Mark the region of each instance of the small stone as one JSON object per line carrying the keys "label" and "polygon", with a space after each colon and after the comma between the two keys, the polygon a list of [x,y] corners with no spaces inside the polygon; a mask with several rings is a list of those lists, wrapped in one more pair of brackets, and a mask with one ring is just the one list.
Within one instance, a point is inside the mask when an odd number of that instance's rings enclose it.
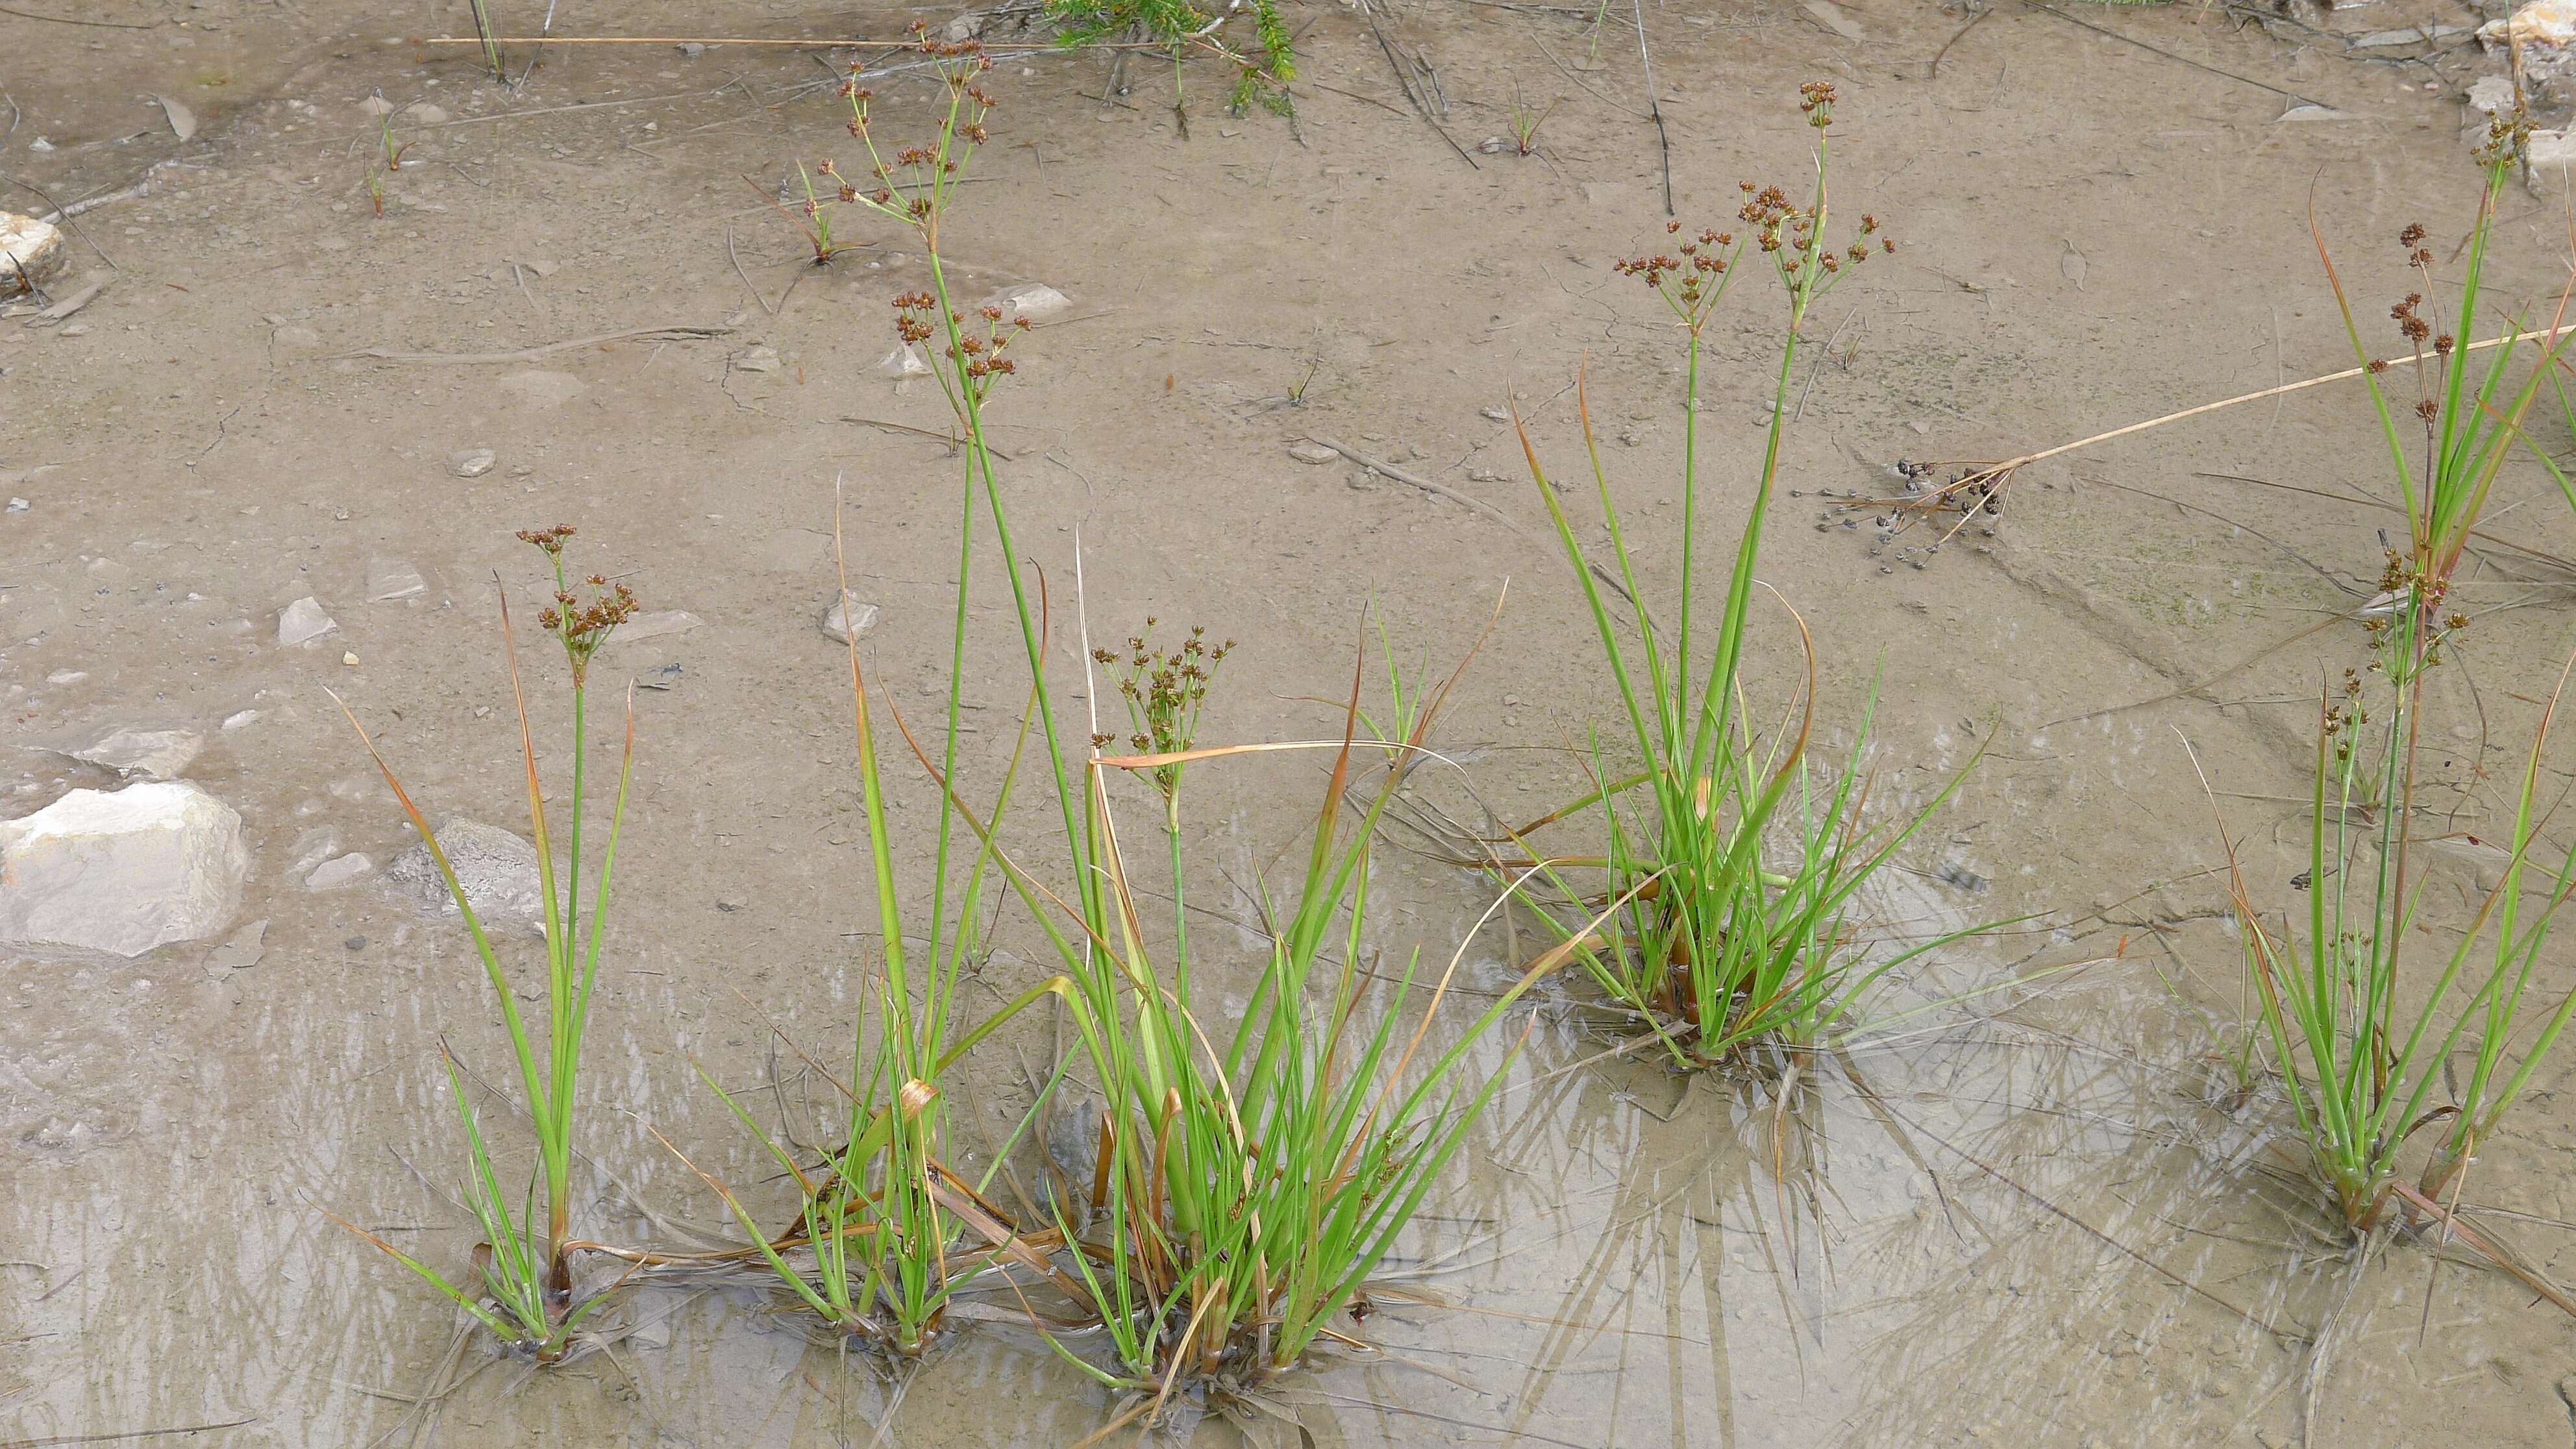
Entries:
{"label": "small stone", "polygon": [[204,742],[199,732],[179,728],[152,729],[114,727],[61,751],[70,757],[132,775],[139,774],[161,780],[176,778],[201,750]]}
{"label": "small stone", "polygon": [[703,43],[695,42],[682,42],[676,48],[683,57],[689,59],[695,59],[704,55],[709,47]]}
{"label": "small stone", "polygon": [[1501,704],[1507,708],[1516,707],[1522,702],[1516,694],[1507,694],[1502,697]]}
{"label": "small stone", "polygon": [[726,913],[739,913],[747,908],[747,901],[739,897],[720,897],[715,904],[717,910]]}
{"label": "small stone", "polygon": [[147,782],[113,792],[75,789],[34,815],[0,824],[0,930],[0,941],[64,945],[135,957],[169,942],[200,939],[219,931],[235,907],[250,864],[238,813],[210,794],[185,782]]}
{"label": "small stone", "polygon": [[[847,644],[854,633],[863,635],[877,624],[881,612],[878,605],[860,600],[854,594],[844,593],[827,607],[821,618],[820,629],[823,634],[836,642]],[[852,618],[857,619],[855,632],[849,625]]]}
{"label": "small stone", "polygon": [[371,559],[368,566],[367,602],[386,602],[418,597],[426,594],[426,582],[417,568],[407,561],[397,558],[379,556]]}
{"label": "small stone", "polygon": [[238,928],[210,953],[207,964],[210,968],[231,971],[248,970],[258,965],[265,955],[264,937],[269,923],[265,917]]}
{"label": "small stone", "polygon": [[1291,444],[1288,449],[1289,455],[1297,461],[1311,465],[1329,464],[1342,456],[1332,449],[1308,440],[1300,440]]}
{"label": "small stone", "polygon": [[301,832],[289,848],[289,861],[285,872],[290,876],[300,875],[312,869],[323,861],[339,854],[339,836],[335,827],[319,826]]}
{"label": "small stone", "polygon": [[352,952],[363,951],[369,943],[369,938],[364,935],[355,935],[344,940],[344,948]]}
{"label": "small stone", "polygon": [[930,375],[931,367],[916,347],[910,344],[900,344],[877,365],[880,374],[898,380]]}
{"label": "small stone", "polygon": [[974,39],[980,34],[984,24],[984,16],[979,12],[968,11],[953,17],[942,29],[942,37],[951,44],[960,43]]}
{"label": "small stone", "polygon": [[8,501],[6,508],[7,513],[24,513],[30,510],[31,504],[28,499],[21,497],[11,497]]}
{"label": "small stone", "polygon": [[312,596],[308,596],[292,602],[280,613],[277,628],[277,641],[280,645],[291,646],[304,644],[336,630],[336,623]]}
{"label": "small stone", "polygon": [[688,611],[664,610],[636,614],[615,629],[608,639],[611,645],[631,644],[680,633],[700,627],[705,621]]}
{"label": "small stone", "polygon": [[491,472],[497,461],[494,451],[487,448],[472,448],[453,451],[449,457],[449,468],[455,476],[465,478],[478,477]]}
{"label": "small stone", "polygon": [[[533,845],[511,832],[456,816],[437,826],[436,837],[476,915],[487,928],[516,925],[542,931],[543,899]],[[425,844],[416,842],[394,857],[384,872],[389,883],[420,908],[456,918],[460,915],[446,882]]]}
{"label": "small stone", "polygon": [[87,671],[71,669],[55,670],[48,674],[46,682],[51,685],[62,686],[78,683],[90,677]]}
{"label": "small stone", "polygon": [[1510,420],[1510,413],[1503,407],[1490,405],[1480,409],[1480,415],[1489,420],[1503,422]]}
{"label": "small stone", "polygon": [[1027,283],[1001,293],[994,301],[1005,314],[1005,322],[1013,318],[1025,318],[1034,325],[1053,320],[1069,313],[1073,305],[1071,299],[1054,287],[1041,283]]}
{"label": "small stone", "polygon": [[445,123],[449,118],[448,112],[443,108],[431,103],[425,101],[414,103],[406,109],[405,114],[408,120],[415,124],[423,126],[433,126]]}
{"label": "small stone", "polygon": [[64,326],[59,329],[57,336],[67,338],[75,338],[88,335],[91,329],[87,322],[75,322]]}
{"label": "small stone", "polygon": [[309,891],[328,891],[343,887],[374,871],[373,861],[363,853],[350,853],[326,861],[315,867],[306,878],[305,885]]}
{"label": "small stone", "polygon": [[0,299],[18,295],[26,290],[29,283],[40,286],[64,267],[69,255],[63,234],[55,225],[27,216],[0,211],[0,256],[7,264],[0,264]]}
{"label": "small stone", "polygon": [[381,118],[392,113],[397,108],[380,94],[370,96],[358,104],[363,113],[372,118]]}
{"label": "small stone", "polygon": [[341,662],[344,667],[357,667],[361,663],[359,656],[353,651],[344,651]]}
{"label": "small stone", "polygon": [[1469,481],[1481,483],[1499,483],[1505,481],[1500,475],[1488,469],[1478,468],[1470,470],[1468,475]]}
{"label": "small stone", "polygon": [[729,361],[733,370],[750,373],[769,373],[777,371],[780,365],[780,356],[774,348],[762,345],[747,348],[733,355]]}

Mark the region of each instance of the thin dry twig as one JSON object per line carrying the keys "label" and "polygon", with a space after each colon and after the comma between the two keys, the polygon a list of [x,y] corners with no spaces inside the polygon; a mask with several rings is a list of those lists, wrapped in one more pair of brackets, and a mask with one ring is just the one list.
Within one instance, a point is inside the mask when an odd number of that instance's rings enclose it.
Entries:
{"label": "thin dry twig", "polygon": [[44,1449],[48,1446],[84,1445],[209,1432],[257,1423],[257,1416],[246,1416],[235,1420],[186,1426],[112,1433],[87,1434],[15,1439],[0,1442],[0,1449]]}
{"label": "thin dry twig", "polygon": [[384,348],[367,348],[336,355],[343,358],[358,358],[409,363],[492,364],[535,361],[554,354],[620,341],[648,338],[667,341],[711,339],[729,334],[735,329],[724,326],[668,326],[636,329],[565,340],[529,348],[501,352],[456,353],[399,352]]}

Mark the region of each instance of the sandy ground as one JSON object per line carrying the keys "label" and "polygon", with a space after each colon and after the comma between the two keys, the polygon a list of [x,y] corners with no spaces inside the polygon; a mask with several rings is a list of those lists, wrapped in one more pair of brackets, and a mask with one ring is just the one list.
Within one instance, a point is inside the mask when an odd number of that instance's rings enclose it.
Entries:
{"label": "sandy ground", "polygon": [[[874,667],[923,706],[945,664],[959,472],[933,392],[888,381],[889,301],[924,273],[888,231],[818,272],[760,190],[846,144],[816,51],[559,46],[514,94],[412,36],[462,33],[463,5],[32,0],[0,14],[0,207],[151,188],[79,215],[75,267],[110,284],[68,322],[1,321],[0,560],[1,814],[111,779],[39,748],[111,723],[183,724],[212,739],[188,774],[245,816],[265,955],[231,970],[201,941],[134,960],[12,953],[0,992],[0,1434],[32,1441],[231,1422],[204,1443],[358,1444],[397,1430],[451,1339],[448,1312],[320,1208],[457,1264],[469,1246],[437,1043],[488,1072],[504,1060],[487,988],[455,933],[369,882],[316,894],[285,873],[295,838],[324,825],[381,866],[408,833],[324,689],[347,697],[436,817],[522,818],[493,591],[537,588],[518,528],[576,524],[575,556],[696,626],[611,648],[602,671],[674,686],[638,694],[639,782],[590,1057],[600,1236],[652,1237],[636,1206],[707,1225],[722,1211],[646,1134],[647,1121],[727,1173],[756,1180],[759,1152],[688,1068],[758,1085],[775,1068],[767,1021],[831,1053],[868,922],[841,656],[823,636],[836,479]],[[1860,528],[1819,527],[1818,490],[1890,493],[1894,459],[1999,457],[2350,362],[2309,235],[2310,205],[2370,318],[2406,286],[2390,239],[2415,219],[2450,246],[2475,198],[2459,93],[2488,61],[2331,38],[2462,16],[2398,1],[2257,27],[2222,9],[1992,9],[1851,1],[1646,7],[1678,217],[1723,222],[1744,178],[1800,183],[1799,80],[1838,84],[1836,196],[1901,239],[1815,317],[1767,577],[1814,624],[1840,739],[1875,676],[1887,799],[1921,798],[1985,740],[1989,755],[1877,905],[1912,922],[2047,912],[2044,926],[1947,957],[1908,990],[1962,991],[2042,952],[2124,955],[1876,1052],[1816,1105],[1813,1191],[1782,1188],[1761,1098],[1613,1062],[1561,1000],[1412,1250],[1451,1307],[1382,1315],[1388,1359],[1321,1364],[1296,1400],[1316,1443],[2296,1443],[2312,1396],[2310,1442],[2567,1444],[2576,1327],[2498,1276],[2402,1246],[2356,1276],[2315,1237],[2313,1207],[2247,1165],[2279,1160],[2277,1116],[2229,1110],[2214,1067],[2237,1009],[2235,947],[2217,919],[2217,832],[2182,745],[2197,747],[2261,891],[2287,893],[2312,689],[2359,648],[2340,627],[2146,709],[2368,595],[2392,516],[2258,484],[2383,491],[2385,458],[2358,395],[2322,388],[2032,468],[2003,518],[1916,567]],[[1563,560],[1485,514],[1288,446],[1326,436],[1484,500],[1535,532],[1545,517],[1498,406],[1516,400],[1553,467],[1576,470],[1579,364],[1632,527],[1678,526],[1678,352],[1654,300],[1609,266],[1661,237],[1665,180],[1632,29],[1570,7],[1426,0],[1377,21],[1435,64],[1456,149],[1407,105],[1365,16],[1307,4],[1298,123],[1223,116],[1206,75],[1184,140],[1153,64],[1104,104],[1105,57],[1015,53],[949,245],[973,293],[1042,280],[1076,305],[1032,336],[993,413],[1021,549],[1069,596],[1078,536],[1088,619],[1109,635],[1153,614],[1238,638],[1206,738],[1295,738],[1327,729],[1373,602],[1402,646],[1454,661],[1510,592],[1444,733],[1504,811],[1537,814],[1576,788],[1563,745],[1608,716],[1604,677]],[[619,1351],[536,1381],[495,1365],[441,1406],[447,1442],[775,1444],[1072,1442],[1109,1406],[1032,1340],[977,1331],[907,1378],[812,1347],[755,1295],[652,1296]],[[2566,593],[2483,575],[2442,768],[2480,819],[2570,638]],[[2471,1185],[2540,1271],[2572,1277],[2565,1064],[2552,1065]],[[1318,780],[1303,763],[1202,770],[1194,812],[1213,899],[1292,843]],[[1749,486],[1779,308],[1748,286],[1713,337],[1705,456],[1729,499]],[[560,34],[889,36],[916,11],[570,1]],[[984,778],[1008,745],[1024,667],[999,592],[979,592],[969,664]],[[1447,955],[1481,904],[1475,881],[1410,865],[1377,937]],[[2567,255],[2563,186],[2510,198],[2497,263],[2515,297],[2538,298]],[[2496,527],[2522,546],[2576,556],[2576,526],[2536,468],[2516,467]],[[378,92],[413,147],[378,216],[364,186]],[[1555,103],[1534,158],[1476,152],[1515,96]],[[275,612],[310,594],[339,626],[309,647],[276,644]],[[423,597],[368,603],[375,560],[418,567]],[[1794,683],[1794,637],[1774,617],[1761,668]],[[878,80],[890,116],[920,113],[918,76]],[[991,1112],[1025,1097],[1006,1061],[983,1068]],[[661,328],[707,332],[442,361]],[[898,770],[899,819],[933,803],[918,773]],[[1007,992],[1032,968],[1007,949],[986,971]],[[183,143],[152,95],[195,112]]]}

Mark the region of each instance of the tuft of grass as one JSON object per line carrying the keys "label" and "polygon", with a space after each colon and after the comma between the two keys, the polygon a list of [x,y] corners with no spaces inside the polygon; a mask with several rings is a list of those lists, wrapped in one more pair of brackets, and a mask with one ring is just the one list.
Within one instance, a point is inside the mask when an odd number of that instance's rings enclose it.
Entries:
{"label": "tuft of grass", "polygon": [[[1473,1081],[1468,1056],[1531,987],[1572,957],[1564,946],[1533,964],[1434,1056],[1423,1048],[1466,952],[1463,944],[1424,993],[1418,954],[1390,971],[1364,943],[1377,828],[1402,781],[1396,769],[1364,800],[1350,790],[1360,754],[1421,755],[1440,697],[1418,704],[1408,738],[1373,742],[1360,737],[1357,675],[1339,741],[1199,748],[1191,739],[1198,693],[1186,674],[1174,690],[1139,689],[1138,731],[1154,749],[1090,760],[1087,875],[1104,882],[1105,931],[1056,906],[1078,928],[1057,934],[1091,1022],[1090,1059],[1101,1089],[1098,1171],[1059,1222],[1112,1349],[1110,1366],[1066,1354],[1104,1384],[1137,1392],[1147,1413],[1192,1380],[1251,1384],[1295,1365],[1321,1340],[1356,1341],[1342,1320],[1495,1091],[1503,1072]],[[1331,749],[1333,762],[1292,897],[1260,893],[1266,948],[1246,1000],[1206,992],[1184,923],[1183,767],[1193,762],[1278,749]],[[1170,924],[1154,930],[1112,810],[1109,782],[1120,771],[1146,777],[1163,803]],[[1152,679],[1156,652],[1133,642],[1125,655],[1101,650],[1111,668]],[[1386,994],[1369,1021],[1367,997]]]}
{"label": "tuft of grass", "polygon": [[[2534,339],[2536,367],[2518,384],[2507,377],[2519,324],[2490,358],[2474,359],[2441,320],[2436,260],[2418,224],[2398,237],[2419,286],[2390,312],[2413,355],[2414,403],[2394,406],[2382,376],[2406,365],[2370,361],[2321,232],[2317,244],[2387,444],[2410,531],[2405,548],[2389,550],[2378,609],[2363,620],[2371,657],[2321,703],[2309,817],[2309,901],[2275,921],[2256,909],[2229,850],[2234,901],[2263,1030],[2317,1178],[2346,1226],[2363,1235],[2387,1223],[2394,1202],[2410,1217],[2448,1215],[2438,1204],[2459,1192],[2466,1169],[2576,1011],[2576,991],[2552,1003],[2535,999],[2534,972],[2557,911],[2576,887],[2576,849],[2552,873],[2529,859],[2537,844],[2540,762],[2567,670],[2550,696],[2523,771],[2509,840],[2471,842],[2503,852],[2503,874],[2446,951],[2427,959],[2424,880],[2409,873],[2425,843],[2415,832],[2426,681],[2472,623],[2446,602],[2456,568],[2505,463],[2519,448],[2567,482],[2520,424],[2558,362],[2565,335],[2555,326]],[[2519,114],[2497,118],[2480,158],[2486,175],[2450,325],[2468,336],[2478,319],[2497,208],[2528,134]],[[2412,1188],[2402,1181],[2399,1157],[2425,1132],[2431,1144]]]}
{"label": "tuft of grass", "polygon": [[1536,154],[1538,133],[1559,102],[1552,101],[1544,108],[1532,107],[1520,99],[1516,96],[1506,115],[1516,154],[1525,157]]}
{"label": "tuft of grass", "polygon": [[[1048,0],[1047,13],[1061,28],[1061,42],[1069,47],[1098,44],[1126,37],[1166,51],[1174,67],[1174,109],[1183,137],[1187,135],[1186,103],[1181,88],[1182,63],[1191,50],[1203,51],[1234,72],[1227,107],[1238,116],[1256,105],[1277,115],[1288,116],[1294,107],[1288,86],[1297,74],[1293,36],[1275,0],[1250,0],[1210,11],[1189,0]],[[1226,25],[1238,16],[1250,20],[1249,42],[1229,41]]]}
{"label": "tuft of grass", "polygon": [[390,112],[379,118],[380,165],[371,165],[366,181],[366,188],[376,216],[383,216],[387,177],[404,166],[404,157],[413,143],[397,143],[393,132],[392,116]]}
{"label": "tuft of grass", "polygon": [[[1684,458],[1678,600],[1667,618],[1648,607],[1579,387],[1579,406],[1598,502],[1639,643],[1628,645],[1601,580],[1524,428],[1521,436],[1533,475],[1593,619],[1639,765],[1616,767],[1596,735],[1588,759],[1594,790],[1516,834],[1596,812],[1606,842],[1599,857],[1532,857],[1557,897],[1547,916],[1607,996],[1650,1025],[1678,1066],[1717,1066],[1764,1042],[1806,1048],[1826,1040],[1869,982],[1907,960],[1959,938],[1953,933],[1868,965],[1844,920],[1853,898],[1966,775],[1955,776],[1922,812],[1885,828],[1863,826],[1871,783],[1862,761],[1874,696],[1864,707],[1849,755],[1837,764],[1812,762],[1814,642],[1791,611],[1809,656],[1809,681],[1794,719],[1764,731],[1749,716],[1740,675],[1757,561],[1776,480],[1801,327],[1811,307],[1872,256],[1894,250],[1875,216],[1864,215],[1842,245],[1829,242],[1828,162],[1834,88],[1818,81],[1802,88],[1800,110],[1815,136],[1816,180],[1809,200],[1794,204],[1782,189],[1745,183],[1737,229],[1684,236],[1678,221],[1667,226],[1676,250],[1622,261],[1617,270],[1652,289],[1685,337]],[[1749,256],[1780,282],[1787,309],[1768,432],[1712,641],[1701,635],[1697,426],[1703,333]],[[1594,931],[1566,920],[1565,903],[1583,899],[1572,869],[1600,869],[1599,899],[1625,902]]]}
{"label": "tuft of grass", "polygon": [[[636,607],[631,591],[596,574],[578,587],[563,563],[569,525],[518,535],[546,555],[555,575],[556,592],[538,622],[566,654],[572,693],[572,769],[567,876],[558,883],[552,835],[512,639],[506,590],[500,596],[503,643],[517,708],[543,912],[547,1020],[542,1047],[529,1031],[501,952],[487,933],[433,830],[352,712],[342,709],[424,843],[458,907],[503,1014],[539,1157],[523,1194],[504,1188],[453,1060],[446,1060],[449,1081],[468,1137],[470,1172],[462,1193],[483,1234],[471,1291],[371,1235],[366,1236],[466,1310],[503,1341],[549,1363],[562,1358],[575,1327],[598,1299],[575,1302],[569,1253],[570,1173],[578,1064],[609,911],[610,883],[632,775],[634,736],[631,690],[612,814],[586,923],[582,913],[583,832],[587,815],[587,672],[591,659]],[[541,1183],[546,1215],[536,1215]]]}
{"label": "tuft of grass", "polygon": [[839,176],[832,162],[826,160],[819,168],[827,185],[818,190],[814,176],[801,162],[797,164],[797,176],[805,199],[793,207],[776,194],[754,184],[753,188],[796,227],[807,241],[814,267],[828,266],[841,252],[852,249],[853,244],[835,237],[834,230],[837,207],[860,200],[855,188]]}

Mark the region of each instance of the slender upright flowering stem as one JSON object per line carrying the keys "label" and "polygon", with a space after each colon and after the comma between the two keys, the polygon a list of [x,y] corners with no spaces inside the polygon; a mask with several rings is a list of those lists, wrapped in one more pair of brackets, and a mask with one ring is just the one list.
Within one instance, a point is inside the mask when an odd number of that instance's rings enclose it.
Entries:
{"label": "slender upright flowering stem", "polygon": [[[1845,244],[1830,243],[1826,168],[1834,90],[1816,82],[1803,88],[1799,109],[1816,134],[1816,180],[1810,201],[1794,204],[1784,189],[1745,182],[1737,229],[1702,231],[1686,238],[1678,222],[1667,226],[1675,251],[1626,259],[1617,269],[1652,289],[1685,333],[1684,464],[1680,594],[1669,638],[1649,608],[1578,390],[1599,505],[1641,642],[1636,659],[1624,642],[1566,512],[1529,447],[1530,462],[1590,609],[1643,768],[1622,778],[1594,753],[1595,792],[1540,825],[1597,804],[1608,836],[1606,898],[1626,898],[1603,942],[1570,936],[1596,981],[1651,1024],[1678,1063],[1712,1066],[1772,1038],[1811,1046],[1845,1013],[1859,986],[1931,944],[1863,969],[1843,938],[1843,908],[1924,817],[1875,835],[1860,824],[1867,793],[1858,738],[1846,767],[1815,789],[1804,757],[1812,724],[1812,670],[1806,717],[1763,744],[1739,713],[1743,643],[1755,571],[1778,471],[1801,327],[1811,307],[1869,258],[1894,250],[1874,216],[1863,216]],[[1787,312],[1763,457],[1731,566],[1713,648],[1697,641],[1699,379],[1703,333],[1748,254],[1762,257],[1781,284]],[[1556,862],[1534,855],[1535,866],[1566,902],[1582,898]],[[1618,807],[1633,791],[1651,800],[1654,817],[1631,830]],[[1765,858],[1793,850],[1775,869]]]}

